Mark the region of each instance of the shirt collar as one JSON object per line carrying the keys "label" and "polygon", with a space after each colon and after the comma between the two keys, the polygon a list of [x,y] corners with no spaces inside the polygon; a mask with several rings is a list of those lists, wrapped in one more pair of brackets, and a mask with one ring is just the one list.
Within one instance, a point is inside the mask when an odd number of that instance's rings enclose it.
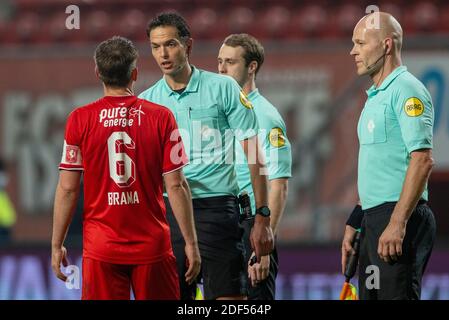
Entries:
{"label": "shirt collar", "polygon": [[[192,65],[191,64],[192,72],[192,73],[188,84],[186,88],[183,92],[183,93],[188,92],[197,92],[198,90],[200,79],[200,73],[198,69]],[[168,94],[171,95],[178,94],[173,90],[171,89],[166,80],[164,76],[164,82],[166,90],[170,93]]]}
{"label": "shirt collar", "polygon": [[138,98],[134,95],[123,95],[119,96],[104,96],[104,100],[105,99],[111,103],[118,103],[121,105],[130,105],[136,101],[137,99]]}
{"label": "shirt collar", "polygon": [[248,97],[249,100],[252,101],[257,98],[260,94],[258,89],[256,87],[256,89],[250,92],[247,97]]}
{"label": "shirt collar", "polygon": [[376,88],[374,84],[366,91],[367,95],[370,96],[377,94],[377,92],[381,90],[385,90],[400,74],[407,71],[407,67],[405,66],[399,66],[385,78],[379,88]]}

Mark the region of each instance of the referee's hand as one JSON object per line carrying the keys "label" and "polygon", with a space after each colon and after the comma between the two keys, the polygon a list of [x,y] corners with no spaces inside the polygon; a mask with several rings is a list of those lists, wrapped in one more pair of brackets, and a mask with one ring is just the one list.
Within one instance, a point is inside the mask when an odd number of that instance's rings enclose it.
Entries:
{"label": "referee's hand", "polygon": [[257,287],[256,286],[267,278],[269,274],[270,264],[270,255],[262,256],[261,258],[261,262],[259,263],[257,262],[253,263],[253,257],[256,257],[255,256],[254,252],[253,252],[249,261],[248,262],[248,278],[250,279],[252,288],[253,287]]}
{"label": "referee's hand", "polygon": [[377,252],[379,256],[384,262],[391,263],[397,261],[402,254],[402,248],[403,240],[405,236],[406,232],[406,223],[401,221],[390,221],[379,239]]}
{"label": "referee's hand", "polygon": [[196,243],[194,244],[186,244],[185,249],[186,256],[188,261],[188,269],[185,275],[186,282],[191,285],[196,279],[200,271],[201,267],[201,259],[199,251],[198,244]]}
{"label": "referee's hand", "polygon": [[272,230],[270,224],[270,217],[263,217],[260,215],[256,215],[254,225],[251,231],[250,239],[252,248],[254,251],[257,258],[257,262],[259,263],[262,256],[269,255],[273,251],[274,247],[274,239]]}
{"label": "referee's hand", "polygon": [[341,260],[342,274],[344,274],[348,260],[350,256],[355,254],[355,252],[352,246],[352,242],[356,231],[352,226],[346,225],[345,230],[345,231],[342,243],[341,251],[342,257],[341,255]]}

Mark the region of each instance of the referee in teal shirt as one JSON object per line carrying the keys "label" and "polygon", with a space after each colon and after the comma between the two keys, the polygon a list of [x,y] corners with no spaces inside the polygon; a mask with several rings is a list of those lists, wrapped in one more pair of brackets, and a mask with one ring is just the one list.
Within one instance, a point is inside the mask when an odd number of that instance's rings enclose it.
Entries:
{"label": "referee in teal shirt", "polygon": [[[271,213],[271,226],[275,236],[286,204],[288,189],[288,180],[291,176],[291,165],[292,161],[290,141],[287,139],[285,123],[276,108],[266,99],[261,95],[256,87],[255,78],[264,61],[264,48],[255,38],[247,34],[232,34],[225,39],[220,49],[218,57],[218,68],[220,73],[232,76],[243,89],[254,108],[259,126],[259,140],[265,155],[269,185],[269,206]],[[248,299],[253,300],[275,300],[275,283],[278,270],[278,258],[276,249],[269,255],[263,256],[260,263],[256,263],[247,267],[250,280]],[[240,144],[236,144],[236,168],[239,187],[241,192],[247,191],[251,201],[252,213],[255,214],[255,206],[254,195],[249,172],[247,162]],[[246,232],[244,238],[247,264],[253,254],[249,241],[249,232],[254,221],[253,217],[243,217],[242,222]]]}
{"label": "referee in teal shirt", "polygon": [[401,62],[402,28],[394,17],[386,13],[372,13],[361,19],[355,27],[352,40],[354,44],[351,54],[355,59],[358,75],[370,75],[374,84],[367,92],[368,97],[359,119],[357,131],[360,145],[358,164],[358,189],[360,205],[356,207],[348,220],[342,245],[342,267],[344,272],[348,256],[352,253],[351,241],[357,229],[361,228],[362,233],[359,260],[359,285],[360,299],[372,300],[399,299],[420,299],[422,277],[432,250],[436,229],[434,216],[427,204],[428,197],[427,182],[434,163],[432,156],[432,139],[434,112],[430,94],[421,82],[411,74]]}
{"label": "referee in teal shirt", "polygon": [[[273,235],[270,225],[270,213],[267,196],[267,179],[261,172],[265,171],[263,155],[257,148],[257,132],[258,126],[252,105],[235,80],[229,77],[205,71],[192,66],[189,62],[193,41],[187,23],[180,15],[173,13],[162,13],[149,22],[147,32],[151,45],[153,56],[165,76],[138,97],[169,107],[174,114],[180,131],[172,134],[174,139],[181,137],[185,145],[190,163],[183,169],[192,193],[195,224],[202,263],[202,276],[205,299],[245,299],[247,295],[243,241],[243,229],[239,224],[239,210],[237,198],[239,190],[233,160],[235,138],[239,141],[248,156],[248,150],[255,149],[255,161],[249,167],[254,188],[256,204],[258,212],[251,234],[251,243],[259,260],[273,251]],[[185,243],[172,212],[178,210],[179,203],[171,203],[165,198],[173,248],[177,259],[181,293],[181,299],[194,299],[196,283],[186,283],[184,279],[186,270],[186,256],[184,250],[189,250],[190,245]]]}

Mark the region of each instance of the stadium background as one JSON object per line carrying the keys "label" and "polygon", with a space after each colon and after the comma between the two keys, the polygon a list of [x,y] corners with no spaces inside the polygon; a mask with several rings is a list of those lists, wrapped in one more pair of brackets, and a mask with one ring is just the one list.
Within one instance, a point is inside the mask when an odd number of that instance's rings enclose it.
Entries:
{"label": "stadium background", "polygon": [[[73,108],[101,96],[102,89],[94,74],[93,52],[97,43],[115,34],[125,36],[137,42],[140,54],[137,94],[162,76],[152,57],[145,33],[147,21],[161,11],[176,10],[185,16],[191,26],[194,42],[192,64],[216,72],[216,58],[221,41],[230,33],[247,32],[259,38],[266,48],[266,62],[258,77],[258,86],[263,94],[277,106],[286,121],[288,135],[293,146],[293,177],[290,181],[288,204],[279,230],[280,264],[277,299],[337,299],[343,280],[340,271],[340,243],[345,221],[356,200],[357,137],[356,124],[365,97],[364,90],[370,86],[369,78],[356,78],[353,59],[350,55],[352,29],[368,5],[374,4],[397,17],[404,29],[403,59],[409,70],[422,80],[432,94],[435,109],[434,150],[436,164],[429,183],[430,203],[436,215],[438,230],[436,246],[424,280],[423,299],[449,299],[449,111],[449,5],[446,1],[394,0],[375,3],[366,1],[222,0],[130,0],[126,1],[110,0],[0,0],[0,157],[6,162],[9,179],[5,189],[16,208],[17,220],[12,229],[12,240],[0,239],[0,299],[79,299],[80,290],[68,290],[50,272],[51,213],[61,151],[65,118]],[[79,207],[66,242],[72,262],[80,266],[81,238],[81,212]],[[80,8],[80,30],[69,30],[65,27],[67,6],[73,4]]]}

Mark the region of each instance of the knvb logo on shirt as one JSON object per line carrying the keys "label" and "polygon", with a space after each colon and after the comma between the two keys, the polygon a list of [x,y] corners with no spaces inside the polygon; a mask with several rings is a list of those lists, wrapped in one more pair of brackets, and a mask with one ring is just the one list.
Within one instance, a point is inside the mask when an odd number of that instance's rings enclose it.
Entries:
{"label": "knvb logo on shirt", "polygon": [[368,121],[367,128],[369,132],[369,133],[373,133],[373,132],[375,128],[375,124],[373,120],[371,119]]}

